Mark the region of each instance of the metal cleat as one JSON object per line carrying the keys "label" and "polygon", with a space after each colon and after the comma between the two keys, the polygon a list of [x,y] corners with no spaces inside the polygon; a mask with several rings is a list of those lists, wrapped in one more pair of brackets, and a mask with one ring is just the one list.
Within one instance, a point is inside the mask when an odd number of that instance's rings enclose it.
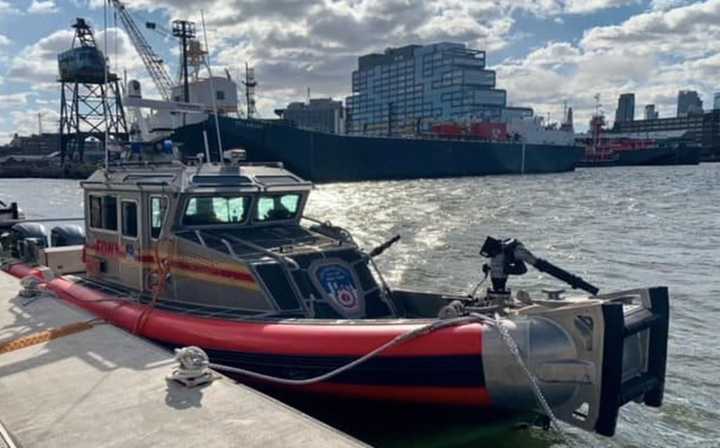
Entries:
{"label": "metal cleat", "polygon": [[180,364],[177,368],[173,370],[172,374],[165,378],[169,381],[175,381],[189,388],[192,388],[211,383],[220,377],[220,376],[209,369],[209,359],[206,353],[198,347],[192,346],[179,349],[175,349],[175,359]]}

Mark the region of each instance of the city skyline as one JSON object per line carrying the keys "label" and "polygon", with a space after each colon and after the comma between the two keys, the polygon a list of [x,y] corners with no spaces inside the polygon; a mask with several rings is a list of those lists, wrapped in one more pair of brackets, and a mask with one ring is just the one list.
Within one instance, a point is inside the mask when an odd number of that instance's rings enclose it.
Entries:
{"label": "city skyline", "polygon": [[[711,105],[720,66],[720,54],[711,44],[720,33],[720,0],[691,2],[680,0],[527,0],[497,4],[490,1],[461,2],[453,0],[426,2],[405,0],[279,1],[195,1],[191,5],[179,0],[127,0],[136,18],[167,26],[172,18],[186,18],[200,22],[199,9],[205,10],[214,66],[229,67],[233,75],[239,74],[240,65],[247,60],[257,68],[259,113],[272,118],[274,109],[305,98],[308,86],[315,96],[330,96],[343,100],[351,91],[351,75],[359,55],[408,44],[447,41],[465,43],[471,48],[487,50],[488,68],[497,71],[498,87],[508,91],[508,105],[533,107],[537,114],[560,120],[563,101],[574,107],[576,125],[583,130],[595,106],[594,94],[600,92],[604,113],[612,117],[620,92],[635,92],[637,108],[654,103],[661,117],[674,116],[678,90],[697,90],[706,105]],[[0,144],[8,141],[13,132],[37,132],[39,112],[46,131],[55,128],[59,106],[56,53],[70,47],[74,17],[87,17],[95,28],[99,43],[103,47],[103,1],[0,0],[0,111]],[[111,10],[109,16],[109,53],[119,72],[126,68],[129,77],[140,79],[147,97],[155,91],[123,30],[114,30],[115,21]],[[152,46],[169,62],[172,74],[177,71],[177,44],[172,40],[142,29]]]}

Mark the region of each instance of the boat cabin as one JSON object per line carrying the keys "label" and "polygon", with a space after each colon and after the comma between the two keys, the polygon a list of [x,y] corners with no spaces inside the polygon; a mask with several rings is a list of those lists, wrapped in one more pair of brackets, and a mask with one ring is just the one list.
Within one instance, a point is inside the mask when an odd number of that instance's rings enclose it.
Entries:
{"label": "boat cabin", "polygon": [[371,270],[371,259],[358,248],[347,232],[328,223],[310,222],[309,226],[302,225],[303,214],[312,185],[277,164],[200,164],[193,166],[171,162],[151,164],[130,163],[97,172],[83,183],[87,236],[84,257],[88,279],[124,287],[161,306],[178,308],[202,314],[245,317],[379,318],[396,316],[395,307]]}

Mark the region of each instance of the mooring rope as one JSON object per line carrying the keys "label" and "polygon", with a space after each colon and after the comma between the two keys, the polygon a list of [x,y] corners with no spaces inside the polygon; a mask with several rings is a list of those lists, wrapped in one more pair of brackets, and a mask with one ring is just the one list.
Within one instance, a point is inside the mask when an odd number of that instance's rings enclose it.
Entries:
{"label": "mooring rope", "polygon": [[[318,383],[329,380],[368,361],[386,351],[409,341],[445,328],[476,323],[486,324],[497,329],[501,336],[502,340],[528,379],[533,393],[542,411],[550,420],[552,429],[559,435],[565,445],[569,447],[575,447],[574,442],[570,440],[543,394],[535,376],[527,366],[522,357],[519,347],[497,313],[494,318],[474,313],[469,315],[448,319],[436,320],[430,323],[397,336],[363,356],[321,375],[305,379],[296,379],[282,378],[236,367],[210,362],[208,356],[203,350],[196,347],[187,347],[176,351],[176,359],[182,363],[200,362],[204,366],[221,371],[239,374],[248,377],[273,383],[294,386],[304,386]],[[200,364],[194,368],[201,368]]]}

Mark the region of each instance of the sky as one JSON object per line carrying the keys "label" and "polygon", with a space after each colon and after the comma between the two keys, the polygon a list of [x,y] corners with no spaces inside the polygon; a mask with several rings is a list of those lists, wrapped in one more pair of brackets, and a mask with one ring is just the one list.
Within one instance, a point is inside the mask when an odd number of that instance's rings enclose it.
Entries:
{"label": "sky", "polygon": [[[661,117],[674,115],[678,89],[698,90],[707,110],[712,107],[712,93],[720,90],[720,0],[308,0],[124,0],[149,43],[168,62],[170,74],[177,75],[178,43],[174,38],[144,28],[147,20],[169,29],[174,18],[201,22],[201,11],[205,17],[212,67],[221,74],[226,68],[236,79],[247,61],[256,71],[259,115],[272,118],[274,109],[306,98],[308,87],[313,97],[343,98],[350,93],[351,73],[361,55],[403,45],[450,41],[487,51],[488,67],[497,71],[497,86],[507,90],[510,105],[533,107],[538,115],[560,120],[564,101],[575,109],[576,129],[585,129],[599,93],[601,108],[612,121],[620,92],[636,93],[636,116],[642,116],[644,104],[655,104]],[[0,0],[0,145],[16,134],[37,133],[39,117],[45,132],[57,128],[60,104],[56,54],[71,47],[75,17],[84,17],[93,25],[100,48],[105,48],[106,33],[108,50],[116,72],[141,81],[146,98],[157,94],[143,65],[111,7],[104,15],[104,0]]]}

